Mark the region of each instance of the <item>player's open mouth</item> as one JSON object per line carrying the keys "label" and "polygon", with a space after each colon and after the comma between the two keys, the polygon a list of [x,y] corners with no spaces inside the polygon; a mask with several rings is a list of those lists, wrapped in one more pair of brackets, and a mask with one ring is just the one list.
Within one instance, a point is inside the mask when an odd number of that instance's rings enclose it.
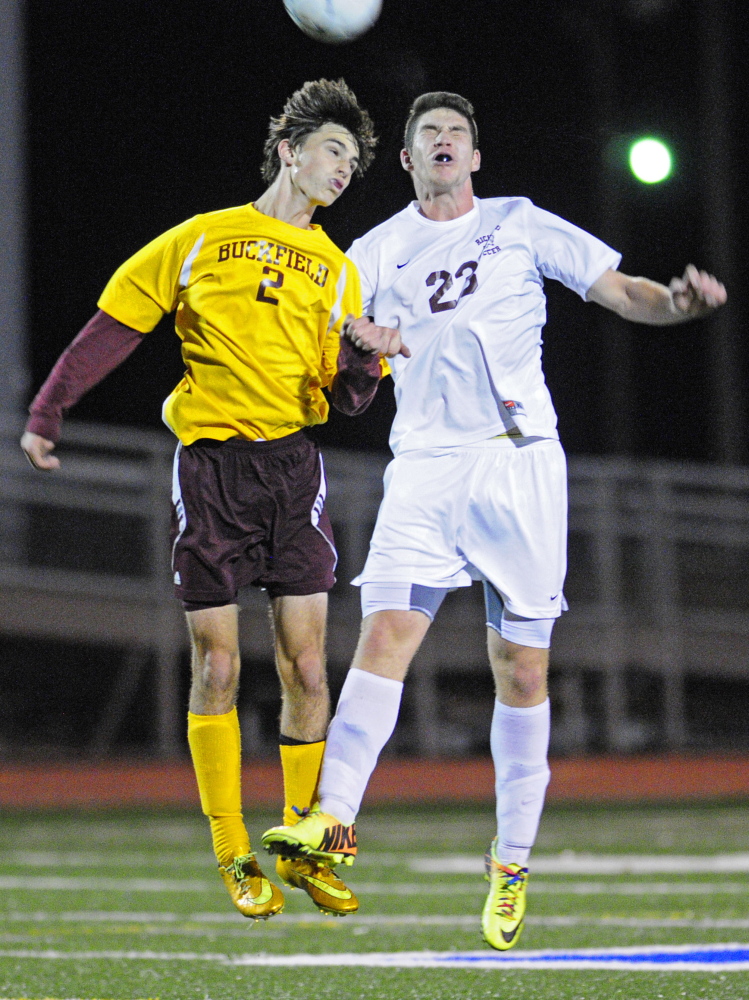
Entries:
{"label": "player's open mouth", "polygon": [[448,163],[452,162],[452,157],[448,154],[443,153],[437,154],[434,158],[435,163]]}
{"label": "player's open mouth", "polygon": [[332,186],[334,187],[336,191],[341,192],[344,188],[343,182],[338,180],[334,179],[331,182]]}

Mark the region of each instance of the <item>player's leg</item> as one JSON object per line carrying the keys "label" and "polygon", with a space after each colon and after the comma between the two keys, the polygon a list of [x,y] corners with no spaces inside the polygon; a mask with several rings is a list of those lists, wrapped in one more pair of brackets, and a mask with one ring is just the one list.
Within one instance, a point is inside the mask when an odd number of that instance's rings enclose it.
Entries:
{"label": "player's leg", "polygon": [[547,690],[548,648],[528,646],[509,641],[491,627],[487,629],[489,656],[495,680],[496,694],[491,730],[491,747],[495,766],[497,801],[497,855],[502,864],[516,864],[526,867],[537,832],[549,778],[548,753],[550,726],[550,710]]}
{"label": "player's leg", "polygon": [[226,606],[199,609],[187,612],[192,652],[192,675],[188,719],[188,739],[198,784],[203,812],[209,818],[214,848],[222,877],[235,905],[245,916],[264,919],[283,908],[283,894],[264,877],[257,864],[242,817],[241,794],[241,740],[235,702],[238,688],[240,665],[236,604]]}
{"label": "player's leg", "polygon": [[[276,662],[282,697],[279,740],[284,782],[283,825],[292,826],[318,805],[318,786],[330,709],[325,663],[325,641],[327,593],[275,597],[272,601]],[[331,915],[342,916],[355,912],[359,901],[327,865],[311,860],[278,856],[275,871],[287,886],[305,890],[321,911]]]}
{"label": "player's leg", "polygon": [[316,803],[317,786],[330,710],[325,660],[325,641],[328,592],[335,583],[334,571],[337,559],[332,530],[325,506],[326,485],[321,456],[316,446],[303,435],[293,435],[273,447],[262,470],[263,478],[272,484],[276,497],[270,542],[272,555],[259,582],[266,588],[270,598],[275,647],[275,660],[281,688],[280,749],[285,791],[284,822],[291,824]]}
{"label": "player's leg", "polygon": [[404,680],[410,664],[431,623],[431,617],[421,611],[383,610],[368,615],[363,619],[360,639],[331,724],[320,784],[321,810],[337,817],[344,826],[353,825],[365,790],[380,753],[394,731],[401,702]]}
{"label": "player's leg", "polygon": [[[393,732],[399,711],[404,680],[409,666],[431,623],[431,616],[424,611],[386,609],[366,614],[354,659],[341,692],[336,712],[329,728],[320,784],[320,810],[307,817],[292,830],[286,827],[273,828],[263,835],[263,843],[273,853],[284,852],[327,860],[333,863],[351,863],[356,855],[355,821],[365,789],[381,751]],[[366,613],[368,587],[362,587],[362,602]],[[443,590],[435,600],[435,612],[444,594]]]}
{"label": "player's leg", "polygon": [[[490,740],[495,767],[497,802],[497,834],[486,857],[490,886],[482,919],[483,936],[491,946],[502,950],[515,946],[523,926],[529,855],[536,836],[549,777],[548,754],[550,720],[547,681],[549,650],[553,625],[564,606],[562,587],[566,566],[566,484],[564,456],[557,442],[549,441],[507,447],[507,443],[484,447],[473,486],[476,514],[467,527],[463,541],[473,563],[491,583],[484,582],[489,654],[496,690]],[[499,544],[489,544],[493,534]]]}
{"label": "player's leg", "polygon": [[[264,918],[282,909],[282,893],[263,876],[256,862],[242,818],[241,795],[241,751],[239,725],[235,705],[240,670],[236,598],[239,579],[252,580],[262,569],[265,557],[260,544],[248,545],[248,539],[262,539],[267,533],[262,517],[265,508],[264,483],[245,467],[254,450],[253,443],[205,441],[176,449],[172,482],[172,567],[176,594],[186,611],[192,650],[192,679],[188,725],[188,737],[204,813],[209,817],[213,842],[222,877],[236,907],[246,916]],[[242,482],[241,496],[237,496],[236,484]],[[245,508],[251,509],[252,519],[245,517]]]}
{"label": "player's leg", "polygon": [[284,823],[291,825],[317,804],[317,790],[327,728],[330,716],[330,702],[325,665],[325,637],[327,606],[327,592],[312,595],[275,597],[272,601],[276,664],[280,682],[282,700],[279,743],[284,781]]}
{"label": "player's leg", "polygon": [[[486,866],[490,887],[482,917],[484,939],[493,947],[504,950],[516,944],[523,926],[530,851],[535,841],[550,774],[547,760],[550,722],[549,703],[547,691],[548,645],[553,620],[522,620],[515,616],[504,622],[501,615],[491,619],[492,600],[488,597],[488,650],[495,681],[496,694],[490,740],[495,769],[497,833],[486,856]],[[516,638],[538,644],[533,646],[509,640],[501,634],[502,627]],[[492,593],[490,586],[486,585],[487,596]]]}
{"label": "player's leg", "polygon": [[281,738],[306,744],[313,744],[324,741],[330,715],[330,704],[325,665],[325,638],[328,597],[326,592],[311,595],[274,597],[271,602],[275,644],[275,659],[281,687],[282,702],[280,724]]}

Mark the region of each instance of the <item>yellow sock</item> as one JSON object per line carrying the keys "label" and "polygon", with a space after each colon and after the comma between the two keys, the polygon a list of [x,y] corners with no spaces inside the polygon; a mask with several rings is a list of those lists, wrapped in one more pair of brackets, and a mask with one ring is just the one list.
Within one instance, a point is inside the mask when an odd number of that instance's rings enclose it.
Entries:
{"label": "yellow sock", "polygon": [[292,745],[281,744],[280,748],[284,785],[284,803],[283,821],[286,826],[295,825],[301,816],[294,809],[302,810],[311,808],[317,803],[318,785],[325,746],[325,741]]}
{"label": "yellow sock", "polygon": [[241,797],[241,738],[236,708],[222,715],[198,715],[188,712],[188,739],[197,780],[203,813],[209,817],[214,848],[219,864],[226,865],[235,857],[247,854],[250,850],[249,837],[242,818]]}

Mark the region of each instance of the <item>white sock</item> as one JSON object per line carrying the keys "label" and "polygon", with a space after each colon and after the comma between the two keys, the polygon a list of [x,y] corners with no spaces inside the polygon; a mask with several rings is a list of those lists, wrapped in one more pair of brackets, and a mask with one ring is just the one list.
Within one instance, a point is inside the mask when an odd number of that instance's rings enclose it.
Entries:
{"label": "white sock", "polygon": [[543,704],[529,708],[511,707],[495,701],[491,730],[491,749],[495,767],[497,804],[496,808],[498,836],[496,854],[500,863],[527,866],[531,848],[534,844],[543,807],[545,793],[550,777],[547,759],[550,730],[550,704],[548,698]]}
{"label": "white sock", "polygon": [[353,668],[348,673],[339,699],[336,713],[329,727],[319,789],[321,810],[333,815],[345,825],[353,823],[358,812],[366,786],[382,749],[392,734],[397,720],[404,683]]}

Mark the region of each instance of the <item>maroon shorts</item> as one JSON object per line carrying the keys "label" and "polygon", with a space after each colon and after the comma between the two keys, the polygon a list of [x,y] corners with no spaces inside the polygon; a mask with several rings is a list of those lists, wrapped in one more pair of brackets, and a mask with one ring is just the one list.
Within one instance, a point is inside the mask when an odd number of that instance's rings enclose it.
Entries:
{"label": "maroon shorts", "polygon": [[202,439],[189,446],[178,446],[174,463],[172,498],[172,568],[176,594],[187,610],[235,603],[239,588],[249,585],[265,588],[271,597],[326,592],[335,584],[334,570],[337,559],[331,525],[325,508],[326,482],[319,448],[300,431],[273,442],[253,442],[235,439],[224,442]]}

